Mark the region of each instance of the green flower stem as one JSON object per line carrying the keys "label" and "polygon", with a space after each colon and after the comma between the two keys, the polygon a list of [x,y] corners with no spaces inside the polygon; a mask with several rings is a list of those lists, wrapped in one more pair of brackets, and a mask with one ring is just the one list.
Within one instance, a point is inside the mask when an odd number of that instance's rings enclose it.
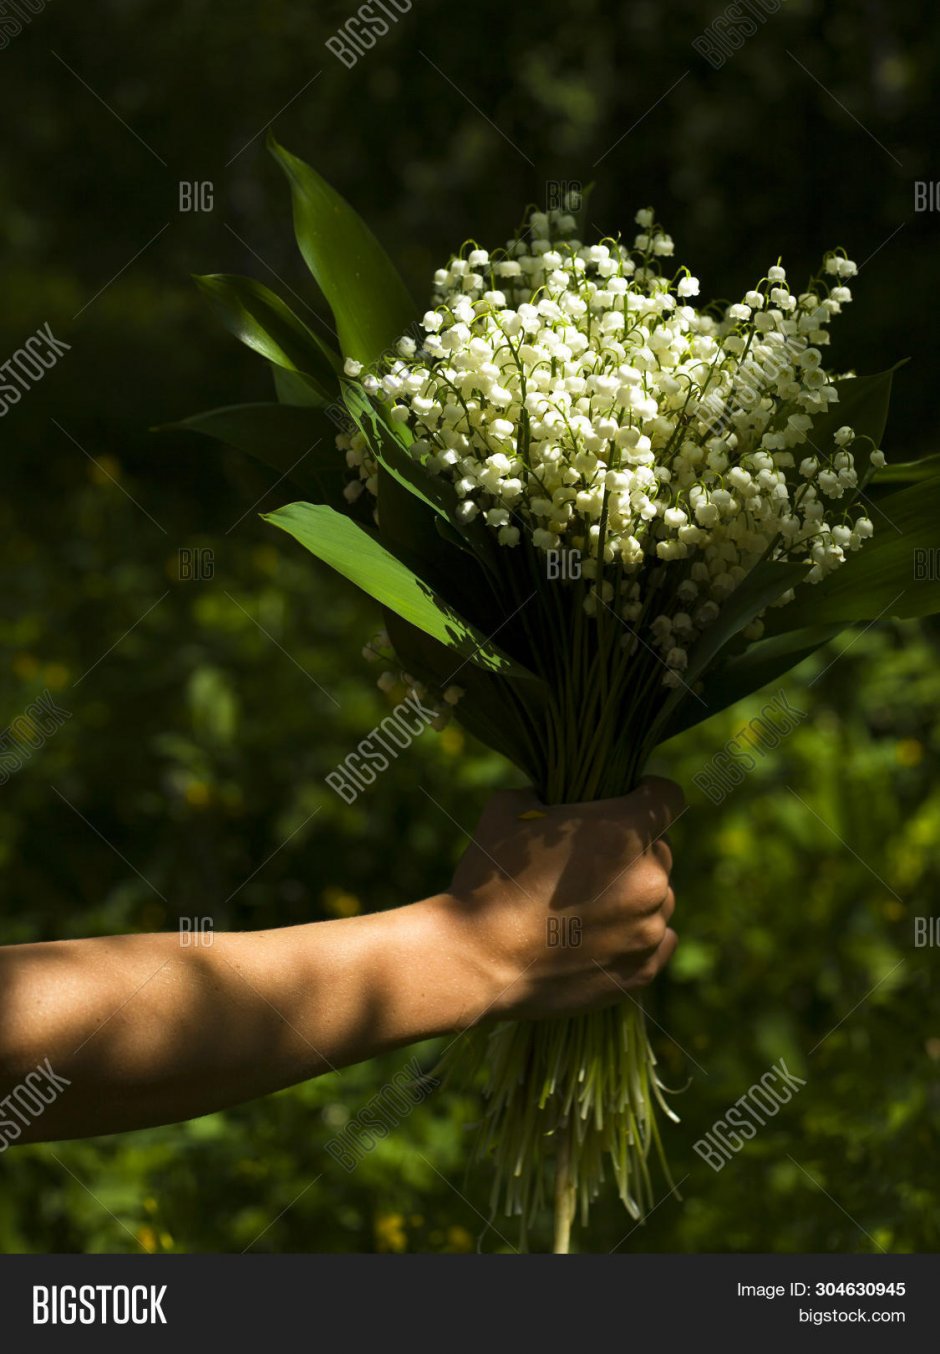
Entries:
{"label": "green flower stem", "polygon": [[494,1215],[517,1216],[526,1232],[546,1205],[545,1144],[554,1144],[554,1252],[568,1253],[572,1224],[578,1212],[583,1226],[609,1172],[627,1211],[639,1222],[654,1204],[648,1158],[654,1147],[669,1180],[655,1117],[660,1109],[673,1119],[677,1118],[666,1105],[640,1007],[633,1002],[571,1018],[500,1024],[490,1031],[477,1030],[453,1046],[454,1053],[445,1057],[446,1073],[466,1076],[465,1057],[475,1071],[484,1065],[487,1071],[486,1097],[477,1152],[489,1159],[495,1173],[490,1205]]}
{"label": "green flower stem", "polygon": [[572,1127],[570,1120],[566,1120],[559,1133],[555,1167],[554,1226],[554,1239],[553,1250],[554,1254],[568,1254],[570,1249],[570,1236],[574,1210],[574,1190],[571,1177],[571,1139]]}

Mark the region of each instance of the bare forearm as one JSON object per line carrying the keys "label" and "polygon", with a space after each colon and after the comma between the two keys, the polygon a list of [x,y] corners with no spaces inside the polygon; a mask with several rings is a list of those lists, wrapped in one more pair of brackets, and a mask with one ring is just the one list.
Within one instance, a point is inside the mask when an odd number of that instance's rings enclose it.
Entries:
{"label": "bare forearm", "polygon": [[[0,947],[0,1151],[10,1142],[96,1135],[187,1119],[262,1095],[410,1042],[468,1027],[486,1017],[538,1019],[606,1006],[653,979],[672,954],[677,938],[668,924],[676,901],[668,880],[672,853],[661,837],[681,810],[681,793],[668,782],[647,780],[628,797],[582,805],[545,807],[526,791],[505,792],[492,798],[447,893],[385,913],[264,932],[214,934],[209,945],[182,945],[179,934],[129,936]],[[21,1116],[14,1135],[6,1126],[16,1097],[39,1097],[37,1114]],[[558,946],[552,939],[562,919],[578,920],[578,944]]]}
{"label": "bare forearm", "polygon": [[3,1024],[0,1036],[0,1102],[43,1060],[69,1085],[24,1129],[20,1142],[99,1134],[190,1118],[265,1094],[400,1045],[471,1024],[486,1006],[487,990],[448,925],[450,900],[443,896],[383,914],[271,931],[214,934],[210,944],[183,948],[176,934],[124,936],[0,948]]}

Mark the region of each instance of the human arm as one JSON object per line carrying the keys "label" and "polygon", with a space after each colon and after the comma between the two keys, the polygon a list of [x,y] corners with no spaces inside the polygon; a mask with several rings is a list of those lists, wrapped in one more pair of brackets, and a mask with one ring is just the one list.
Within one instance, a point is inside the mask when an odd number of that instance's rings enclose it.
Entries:
{"label": "human arm", "polygon": [[[178,933],[117,936],[0,947],[0,1105],[39,1067],[48,1066],[64,1086],[40,1114],[21,1125],[20,1142],[115,1132],[196,1117],[424,1038],[461,1031],[485,1020],[570,1013],[622,999],[624,991],[648,982],[669,959],[677,941],[668,923],[675,902],[668,882],[672,856],[661,837],[681,809],[681,794],[669,782],[647,781],[633,795],[592,804],[544,808],[526,791],[493,796],[447,891],[382,913],[266,931],[211,934],[211,944],[182,944]],[[579,944],[552,944],[552,925],[562,918],[580,922]]]}

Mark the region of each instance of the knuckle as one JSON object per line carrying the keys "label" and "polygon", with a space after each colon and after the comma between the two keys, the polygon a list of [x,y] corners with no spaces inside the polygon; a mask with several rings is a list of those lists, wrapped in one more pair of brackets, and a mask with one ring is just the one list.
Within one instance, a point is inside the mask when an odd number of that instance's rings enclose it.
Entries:
{"label": "knuckle", "polygon": [[652,845],[651,852],[653,856],[667,874],[671,871],[673,861],[673,857],[670,845],[663,837]]}
{"label": "knuckle", "polygon": [[644,948],[654,950],[660,945],[665,937],[667,928],[665,920],[660,915],[646,919],[638,932]]}
{"label": "knuckle", "polygon": [[647,855],[637,866],[631,885],[631,891],[637,903],[644,908],[662,905],[668,890],[668,875],[661,863]]}

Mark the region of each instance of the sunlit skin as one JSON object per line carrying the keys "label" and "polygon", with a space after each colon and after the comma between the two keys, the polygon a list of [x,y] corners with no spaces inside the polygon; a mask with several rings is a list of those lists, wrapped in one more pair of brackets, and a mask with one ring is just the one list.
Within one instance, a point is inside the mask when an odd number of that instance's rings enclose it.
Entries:
{"label": "sunlit skin", "polygon": [[[214,934],[206,945],[175,933],[115,936],[0,947],[0,1103],[43,1063],[68,1085],[22,1131],[17,1143],[104,1134],[184,1120],[236,1104],[431,1036],[455,1034],[488,1020],[568,1015],[623,1000],[623,993],[648,984],[670,959],[678,939],[669,924],[676,901],[669,881],[673,857],[663,835],[684,807],[681,791],[669,781],[649,778],[627,797],[546,809],[527,791],[502,792],[491,799],[446,892],[382,913],[265,931]],[[578,944],[557,944],[559,919],[578,920]]]}

